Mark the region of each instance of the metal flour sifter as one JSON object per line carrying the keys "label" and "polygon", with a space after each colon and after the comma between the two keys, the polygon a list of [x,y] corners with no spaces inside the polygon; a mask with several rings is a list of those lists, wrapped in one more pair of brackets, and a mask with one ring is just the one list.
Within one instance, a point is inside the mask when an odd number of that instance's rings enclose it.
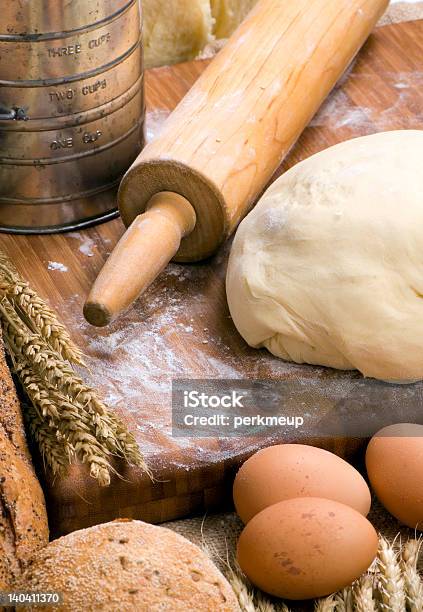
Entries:
{"label": "metal flour sifter", "polygon": [[144,105],[140,7],[139,0],[15,0],[2,3],[0,14],[0,231],[31,233],[45,233],[82,227],[115,215],[115,193],[120,180],[143,146]]}

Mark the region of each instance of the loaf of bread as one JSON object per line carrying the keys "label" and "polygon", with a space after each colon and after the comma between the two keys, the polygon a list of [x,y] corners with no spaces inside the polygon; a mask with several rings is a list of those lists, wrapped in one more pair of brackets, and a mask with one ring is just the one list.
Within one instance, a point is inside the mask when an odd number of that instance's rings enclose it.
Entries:
{"label": "loaf of bread", "polygon": [[37,612],[56,609],[62,612],[84,612],[88,610],[131,612],[151,612],[159,610],[173,612],[239,612],[238,602],[229,584],[210,559],[196,546],[181,536],[167,529],[136,521],[115,521],[70,534],[50,543],[48,547],[39,552],[22,577],[20,589],[63,593],[63,604],[52,608],[36,607]]}
{"label": "loaf of bread", "polygon": [[143,0],[144,40],[145,59],[147,68],[191,60],[198,56],[207,44],[218,38],[224,38],[229,37],[255,4],[258,0]]}
{"label": "loaf of bread", "polygon": [[21,573],[37,550],[48,544],[48,525],[44,499],[42,491],[33,469],[25,438],[24,429],[20,407],[16,392],[5,358],[2,342],[0,336],[0,592],[13,589]]}

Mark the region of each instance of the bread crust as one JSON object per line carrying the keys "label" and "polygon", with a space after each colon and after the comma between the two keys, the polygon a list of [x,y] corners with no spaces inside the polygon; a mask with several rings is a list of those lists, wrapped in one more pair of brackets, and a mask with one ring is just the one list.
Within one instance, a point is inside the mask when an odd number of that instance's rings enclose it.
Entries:
{"label": "bread crust", "polygon": [[0,591],[12,590],[20,575],[36,551],[48,544],[48,523],[43,493],[34,471],[26,443],[21,410],[11,375],[6,362],[4,351],[0,337]]}
{"label": "bread crust", "polygon": [[23,419],[19,402],[14,384],[6,360],[2,337],[0,331],[0,426],[6,436],[14,447],[17,453],[25,460],[30,461],[30,456],[26,442],[25,436]]}
{"label": "bread crust", "polygon": [[167,611],[172,612],[240,612],[237,599],[229,584],[206,554],[189,541],[173,531],[138,521],[116,521],[72,533],[55,541],[38,553],[22,578],[22,587],[31,590],[63,593],[64,604],[56,608],[36,607],[37,612],[44,610],[56,610],[78,612],[89,610],[141,612]]}

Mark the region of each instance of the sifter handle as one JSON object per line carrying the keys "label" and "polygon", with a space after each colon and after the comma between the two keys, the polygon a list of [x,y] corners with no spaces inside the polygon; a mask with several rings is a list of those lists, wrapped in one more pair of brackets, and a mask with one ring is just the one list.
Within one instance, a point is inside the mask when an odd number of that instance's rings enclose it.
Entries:
{"label": "sifter handle", "polygon": [[196,215],[194,209],[187,199],[173,192],[162,192],[155,195],[150,201],[145,212],[137,217],[118,243],[95,282],[84,306],[84,315],[88,322],[98,327],[106,326],[131,305],[149,286],[177,253],[182,239],[194,230],[196,223]]}

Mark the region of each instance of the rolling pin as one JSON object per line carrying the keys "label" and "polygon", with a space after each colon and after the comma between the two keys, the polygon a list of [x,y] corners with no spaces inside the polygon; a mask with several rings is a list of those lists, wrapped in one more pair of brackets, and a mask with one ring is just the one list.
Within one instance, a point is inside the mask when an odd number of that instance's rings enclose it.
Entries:
{"label": "rolling pin", "polygon": [[282,161],[360,49],[388,4],[388,0],[261,0],[223,49],[216,57],[167,120],[159,137],[145,148],[124,177],[119,190],[118,203],[123,222],[128,228],[96,280],[84,307],[85,318],[93,325],[105,326],[126,309],[151,283],[171,259],[178,262],[193,262],[209,257],[235,229],[242,218],[247,214]]}

